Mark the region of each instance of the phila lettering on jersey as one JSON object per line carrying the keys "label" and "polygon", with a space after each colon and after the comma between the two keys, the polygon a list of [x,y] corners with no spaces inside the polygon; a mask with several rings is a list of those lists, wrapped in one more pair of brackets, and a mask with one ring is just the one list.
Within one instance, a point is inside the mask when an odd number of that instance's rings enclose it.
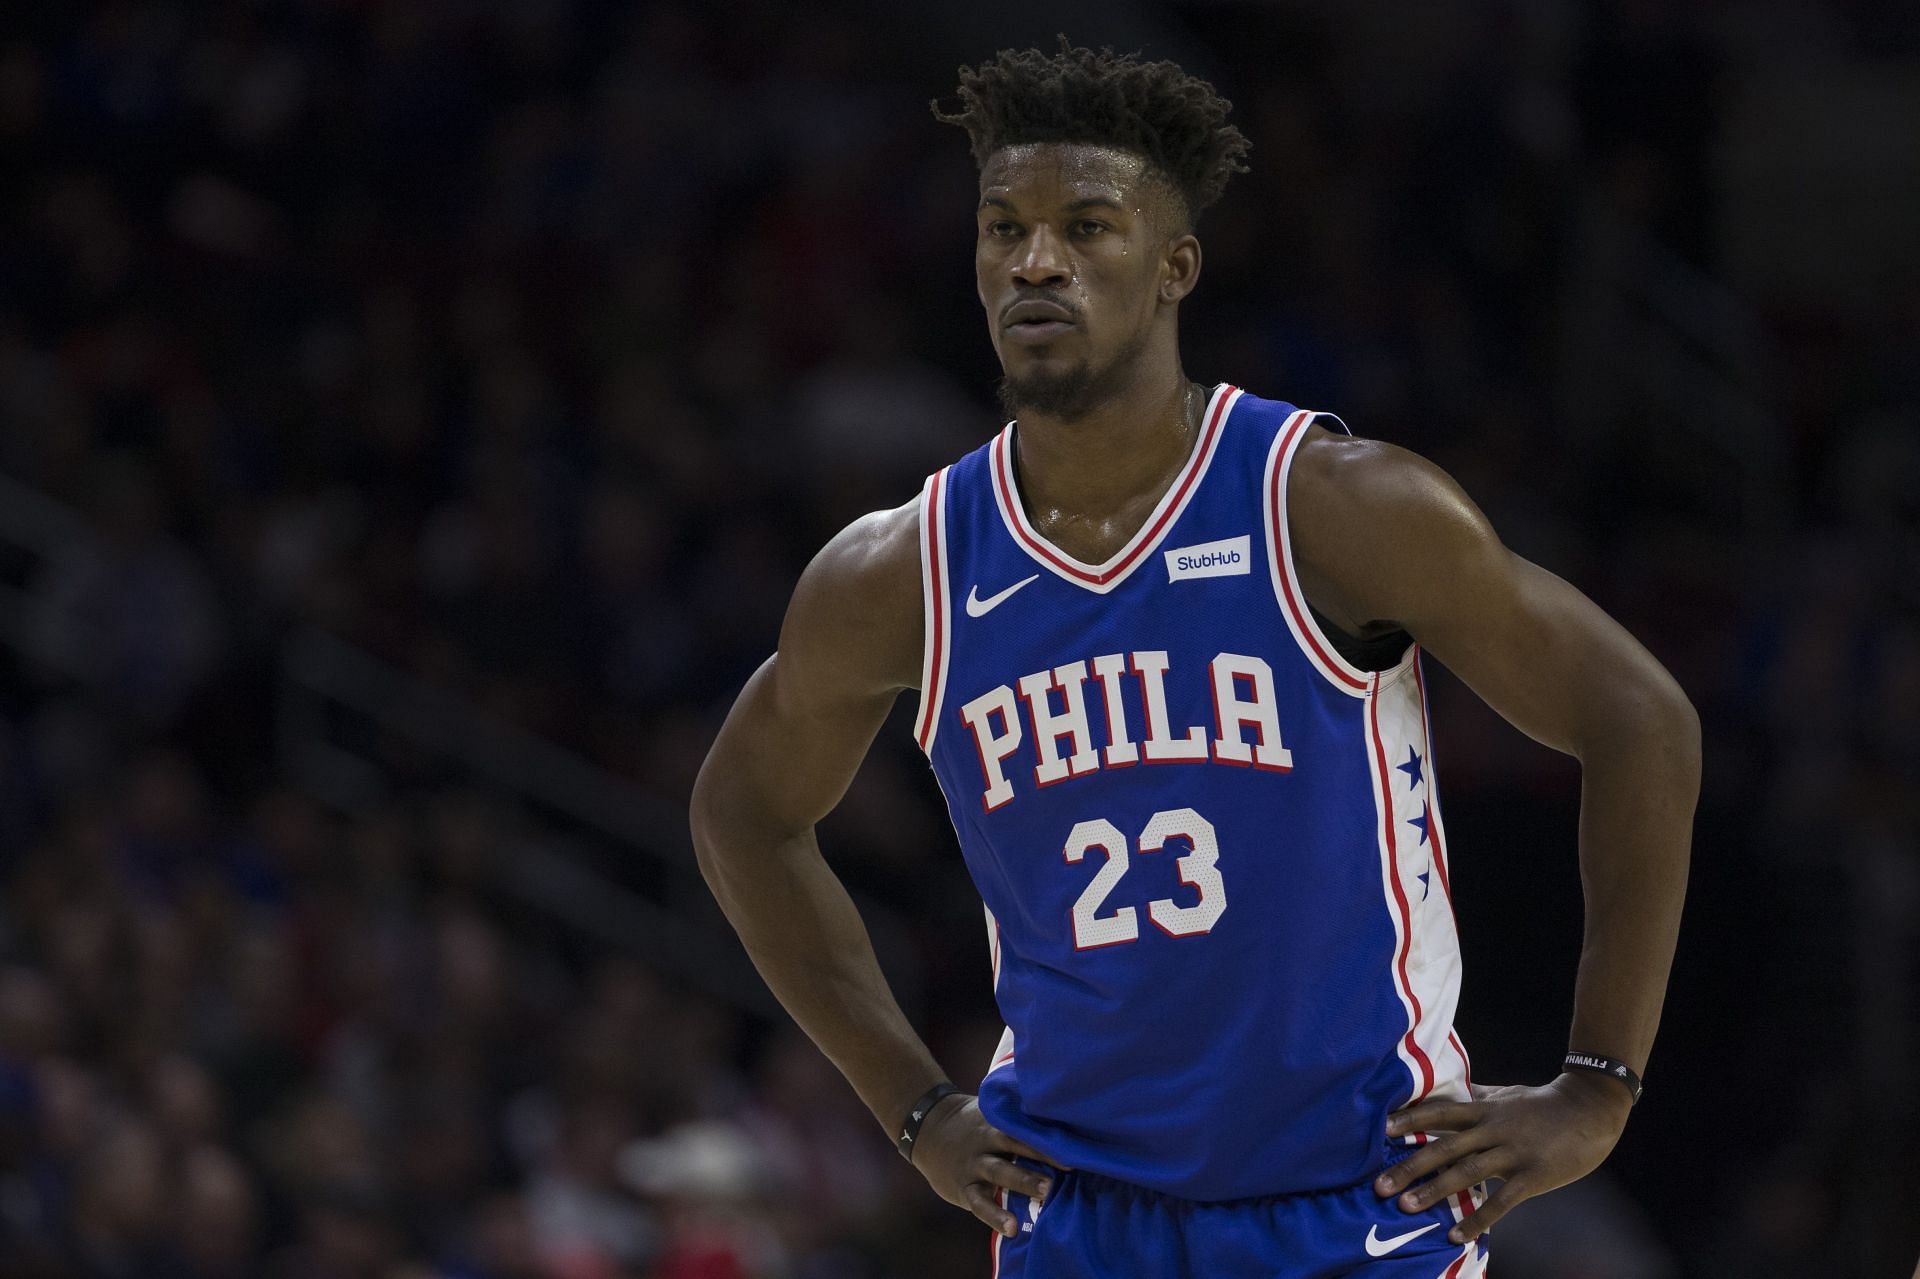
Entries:
{"label": "phila lettering on jersey", "polygon": [[1007,1026],[980,1095],[989,1120],[1071,1165],[1186,1198],[1212,1201],[1352,1186],[1386,1162],[1385,1114],[1420,1097],[1467,1098],[1468,1059],[1452,1028],[1461,969],[1418,651],[1411,645],[1389,670],[1358,670],[1335,650],[1301,595],[1286,510],[1292,462],[1315,414],[1222,385],[1213,391],[1191,459],[1134,537],[1104,564],[1082,564],[1033,529],[1017,486],[1015,426],[928,480],[922,500],[926,643],[916,737],[930,759],[986,912],[995,994]]}

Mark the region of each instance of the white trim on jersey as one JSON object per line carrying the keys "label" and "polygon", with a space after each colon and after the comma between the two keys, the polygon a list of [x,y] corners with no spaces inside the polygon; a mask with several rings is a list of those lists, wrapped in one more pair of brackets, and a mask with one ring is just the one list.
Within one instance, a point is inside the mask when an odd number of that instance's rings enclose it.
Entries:
{"label": "white trim on jersey", "polygon": [[[1306,600],[1292,552],[1287,491],[1292,463],[1309,424],[1317,417],[1333,415],[1301,409],[1290,416],[1275,437],[1263,476],[1262,507],[1274,594],[1297,645],[1310,664],[1338,689],[1360,699],[1369,696],[1376,673],[1362,670],[1342,657],[1314,618]],[[1382,687],[1393,685],[1412,663],[1415,645],[1410,644],[1398,664],[1379,675]]]}
{"label": "white trim on jersey", "polygon": [[995,1049],[985,1074],[989,1075],[1006,1066],[1013,1064],[1016,1056],[1016,1043],[1014,1035],[1010,1027],[1003,1027],[1003,1033]]}
{"label": "white trim on jersey", "polygon": [[[1448,887],[1434,832],[1435,789],[1425,761],[1426,723],[1422,681],[1376,677],[1365,708],[1367,762],[1374,791],[1384,904],[1395,930],[1395,951],[1391,974],[1409,1023],[1395,1050],[1410,1074],[1410,1091],[1401,1106],[1430,1098],[1469,1101],[1466,1057],[1452,1028],[1461,979],[1461,958]],[[1412,1134],[1415,1144],[1424,1142],[1425,1134]]]}
{"label": "white trim on jersey", "polygon": [[[1424,684],[1423,661],[1416,644],[1414,660],[1415,686],[1420,705],[1420,731],[1428,796],[1430,828],[1435,866],[1448,909],[1448,922],[1451,926],[1455,953],[1460,953],[1457,916],[1453,908],[1450,857],[1432,747],[1429,704]],[[1472,1070],[1470,1056],[1456,1033],[1449,1033],[1449,1042],[1462,1065],[1463,1086],[1470,1096]]]}
{"label": "white trim on jersey", "polygon": [[990,908],[983,902],[989,947],[992,981],[992,989],[997,992],[1001,968],[1001,953],[999,932],[997,922]]}
{"label": "white trim on jersey", "polygon": [[951,657],[953,627],[949,561],[950,546],[945,524],[950,468],[942,468],[927,479],[922,495],[920,553],[923,594],[923,655],[921,693],[915,720],[917,741],[924,754],[932,755]]}
{"label": "white trim on jersey", "polygon": [[1039,534],[1027,519],[1013,467],[1014,423],[1010,422],[992,442],[990,458],[996,504],[1012,540],[1034,561],[1062,579],[1101,595],[1112,591],[1148,560],[1198,491],[1224,432],[1224,423],[1242,390],[1222,382],[1215,387],[1202,420],[1202,429],[1187,464],[1131,539],[1102,565],[1089,565],[1066,554]]}
{"label": "white trim on jersey", "polygon": [[1410,1095],[1393,1108],[1397,1109],[1425,1093],[1432,1079],[1431,1059],[1423,1063],[1415,1034],[1424,1012],[1405,975],[1406,958],[1410,945],[1411,913],[1400,877],[1396,836],[1391,824],[1396,818],[1390,798],[1390,779],[1384,775],[1384,749],[1379,744],[1375,714],[1378,698],[1368,697],[1364,703],[1365,731],[1363,742],[1376,810],[1375,833],[1380,862],[1382,893],[1394,935],[1393,956],[1389,965],[1396,995],[1405,1011],[1407,1030],[1395,1043],[1396,1052],[1411,1077]]}
{"label": "white trim on jersey", "polygon": [[[997,994],[1002,964],[1001,941],[997,922],[990,908],[983,903],[987,928],[992,978],[992,990]],[[1011,1027],[1005,1027],[985,1073],[989,1075],[995,1071],[1013,1062],[1015,1055],[1015,1041]]]}

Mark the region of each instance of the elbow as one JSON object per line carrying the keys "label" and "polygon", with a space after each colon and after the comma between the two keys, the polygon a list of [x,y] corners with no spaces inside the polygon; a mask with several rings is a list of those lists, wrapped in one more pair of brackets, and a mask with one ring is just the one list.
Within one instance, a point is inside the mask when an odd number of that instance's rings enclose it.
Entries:
{"label": "elbow", "polygon": [[1689,698],[1675,685],[1668,694],[1646,710],[1640,727],[1641,749],[1649,752],[1661,762],[1662,771],[1690,796],[1697,796],[1701,780],[1703,747],[1701,721],[1697,710]]}
{"label": "elbow", "polygon": [[1682,694],[1680,698],[1680,723],[1677,732],[1692,789],[1697,796],[1702,775],[1703,737],[1700,717],[1694,705]]}
{"label": "elbow", "polygon": [[1625,756],[1658,761],[1663,775],[1697,792],[1702,768],[1702,725],[1697,709],[1678,685],[1668,677],[1640,688],[1636,694],[1612,700],[1586,740],[1585,748],[1576,752],[1584,761],[1607,756]]}
{"label": "elbow", "polygon": [[724,808],[710,755],[698,774],[691,794],[688,811],[689,827],[697,865],[706,882],[717,894],[720,890],[722,820]]}
{"label": "elbow", "polygon": [[1652,704],[1648,714],[1649,731],[1661,744],[1662,753],[1671,758],[1674,764],[1697,783],[1700,771],[1702,751],[1702,727],[1698,711],[1683,689],[1668,676],[1658,696],[1647,699]]}
{"label": "elbow", "polygon": [[733,769],[717,753],[709,755],[696,779],[689,799],[688,818],[696,864],[707,886],[723,910],[731,914],[734,903],[742,892],[749,891],[753,877],[764,867],[766,854],[778,843],[750,787],[743,785]]}
{"label": "elbow", "polygon": [[1703,738],[1701,721],[1697,710],[1691,701],[1682,692],[1678,698],[1676,713],[1678,724],[1677,732],[1687,754],[1698,772],[1703,746]]}

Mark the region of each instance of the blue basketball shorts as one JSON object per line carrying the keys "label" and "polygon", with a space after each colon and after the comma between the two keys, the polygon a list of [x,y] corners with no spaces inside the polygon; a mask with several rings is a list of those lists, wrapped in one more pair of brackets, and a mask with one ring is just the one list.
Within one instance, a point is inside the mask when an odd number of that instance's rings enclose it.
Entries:
{"label": "blue basketball shorts", "polygon": [[[1017,1238],[992,1235],[993,1279],[1329,1279],[1350,1275],[1368,1279],[1480,1279],[1487,1266],[1486,1236],[1461,1246],[1446,1239],[1449,1230],[1486,1199],[1484,1183],[1414,1215],[1401,1211],[1396,1199],[1377,1196],[1371,1181],[1334,1191],[1217,1202],[1188,1201],[1095,1174],[1058,1170],[1021,1158],[1020,1164],[1045,1173],[1055,1183],[1043,1206],[1036,1206],[1024,1195],[1002,1190],[999,1200],[1021,1223]],[[1388,1163],[1406,1157],[1415,1148],[1396,1145],[1389,1150]]]}

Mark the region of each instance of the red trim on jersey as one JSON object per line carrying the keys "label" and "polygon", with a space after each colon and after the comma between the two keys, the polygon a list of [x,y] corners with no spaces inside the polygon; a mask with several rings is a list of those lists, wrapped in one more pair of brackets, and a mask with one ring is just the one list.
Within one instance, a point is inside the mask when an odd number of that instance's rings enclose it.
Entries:
{"label": "red trim on jersey", "polygon": [[1435,845],[1434,862],[1450,911],[1452,904],[1449,875],[1437,831],[1437,820],[1432,817],[1432,803],[1428,804],[1428,829]]}
{"label": "red trim on jersey", "polygon": [[943,513],[941,509],[941,496],[945,487],[946,471],[944,467],[934,478],[923,513],[924,533],[928,544],[929,586],[933,601],[933,634],[931,638],[931,660],[928,682],[935,686],[924,692],[925,707],[922,722],[917,726],[916,739],[923,752],[928,750],[941,685],[945,621],[945,577],[942,554]]}
{"label": "red trim on jersey", "polygon": [[[991,1227],[993,1236],[991,1247],[991,1279],[998,1279],[1000,1274],[1001,1258],[1001,1246],[1004,1236],[995,1228]],[[1003,1187],[996,1191],[996,1201],[1004,1210],[1005,1204],[1005,1191]]]}
{"label": "red trim on jersey", "polygon": [[[990,951],[992,975],[992,989],[997,992],[1002,962],[1002,947],[997,917],[989,909],[986,914],[990,922]],[[997,1054],[990,1064],[986,1073],[990,1074],[995,1069],[1014,1060],[1016,1053],[1017,1045],[1011,1045],[1003,1054]],[[1010,1038],[1011,1032],[1009,1027],[1007,1034]]]}
{"label": "red trim on jersey", "polygon": [[1282,482],[1289,469],[1285,462],[1294,437],[1312,421],[1314,414],[1301,409],[1279,448],[1269,485],[1269,501],[1272,515],[1273,543],[1269,550],[1277,567],[1287,605],[1300,635],[1304,638],[1324,670],[1347,687],[1360,691],[1367,689],[1368,681],[1356,678],[1341,668],[1324,650],[1315,634],[1314,625],[1302,606],[1290,573],[1289,556],[1284,552],[1288,534],[1284,521]]}
{"label": "red trim on jersey", "polygon": [[1450,878],[1443,846],[1438,811],[1428,719],[1427,698],[1421,667],[1421,657],[1416,643],[1414,671],[1421,704],[1422,730],[1422,745],[1425,751],[1426,782],[1428,790],[1427,800],[1429,809],[1428,831],[1434,846],[1434,860],[1451,914],[1453,903],[1450,887]]}
{"label": "red trim on jersey", "polygon": [[1458,1039],[1454,1031],[1449,1030],[1449,1041],[1461,1058],[1465,1073],[1464,1078],[1470,1094],[1471,1086],[1471,1065],[1463,1046]]}
{"label": "red trim on jersey", "polygon": [[1100,587],[1128,572],[1156,542],[1177,511],[1205,464],[1227,407],[1237,388],[1228,385],[1221,387],[1214,408],[1185,468],[1151,526],[1139,534],[1123,558],[1102,572],[1091,572],[1027,530],[1012,479],[1010,450],[1005,445],[1010,436],[1004,433],[994,442],[995,478],[1012,533],[1035,555],[1078,580]]}
{"label": "red trim on jersey", "polygon": [[1474,1244],[1470,1241],[1467,1246],[1467,1250],[1451,1264],[1441,1277],[1441,1279],[1457,1279],[1462,1267],[1472,1254]]}
{"label": "red trim on jersey", "polygon": [[1369,726],[1376,758],[1391,874],[1390,881],[1402,924],[1401,942],[1396,962],[1398,980],[1413,1009],[1414,1018],[1404,1037],[1404,1043],[1421,1069],[1423,1084],[1414,1101],[1424,1098],[1433,1089],[1435,1081],[1433,1065],[1413,1036],[1423,1016],[1422,1007],[1408,977],[1407,964],[1411,942],[1411,918],[1409,902],[1400,879],[1395,833],[1396,815],[1393,806],[1387,763],[1377,720],[1378,695],[1378,674],[1374,678],[1374,695],[1368,698]]}

